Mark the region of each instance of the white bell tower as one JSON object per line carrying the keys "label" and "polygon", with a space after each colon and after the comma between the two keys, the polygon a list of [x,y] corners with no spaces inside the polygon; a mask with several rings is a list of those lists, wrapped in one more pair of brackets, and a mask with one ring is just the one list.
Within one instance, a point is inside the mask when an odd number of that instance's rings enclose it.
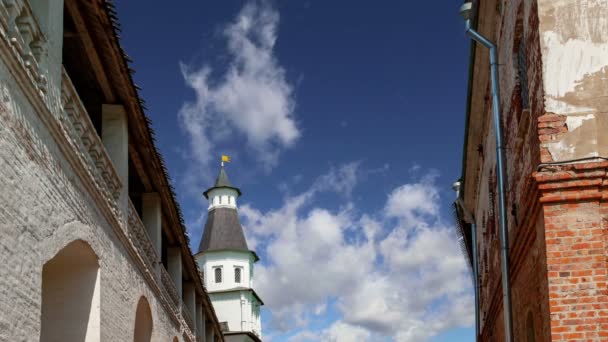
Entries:
{"label": "white bell tower", "polygon": [[237,206],[237,199],[241,196],[241,191],[230,183],[223,164],[213,187],[204,192],[204,196],[209,200],[208,215],[198,252],[195,256],[200,269],[204,272],[204,282],[219,320],[227,325],[224,332],[225,337],[233,337],[235,341],[253,341],[260,342],[262,337],[260,310],[263,302],[253,288],[254,265],[259,259],[254,251],[249,250],[238,215]]}

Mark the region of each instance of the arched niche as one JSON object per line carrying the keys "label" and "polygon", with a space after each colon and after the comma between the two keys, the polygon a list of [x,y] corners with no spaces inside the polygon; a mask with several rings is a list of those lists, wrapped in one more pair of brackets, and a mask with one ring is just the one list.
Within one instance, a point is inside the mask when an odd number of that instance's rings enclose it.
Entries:
{"label": "arched niche", "polygon": [[81,240],[77,240],[68,244],[43,266],[42,277],[42,301],[40,342],[66,341],[65,342],[77,341],[94,342],[100,341],[100,273],[98,257],[87,242]]}
{"label": "arched niche", "polygon": [[153,323],[151,310],[148,301],[143,295],[139,300],[137,305],[135,321],[134,334],[133,342],[150,342],[152,337]]}

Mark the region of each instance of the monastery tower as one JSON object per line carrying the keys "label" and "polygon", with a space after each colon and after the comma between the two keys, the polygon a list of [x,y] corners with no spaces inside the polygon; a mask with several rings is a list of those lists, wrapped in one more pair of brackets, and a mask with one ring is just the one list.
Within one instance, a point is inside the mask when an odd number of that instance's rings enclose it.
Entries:
{"label": "monastery tower", "polygon": [[213,187],[204,192],[204,196],[209,200],[208,215],[203,234],[196,257],[199,267],[204,273],[204,282],[219,320],[223,325],[225,341],[261,341],[261,329],[260,308],[263,302],[253,289],[254,265],[259,259],[256,253],[248,248],[237,210],[237,198],[241,196],[241,191],[230,183],[223,164]]}

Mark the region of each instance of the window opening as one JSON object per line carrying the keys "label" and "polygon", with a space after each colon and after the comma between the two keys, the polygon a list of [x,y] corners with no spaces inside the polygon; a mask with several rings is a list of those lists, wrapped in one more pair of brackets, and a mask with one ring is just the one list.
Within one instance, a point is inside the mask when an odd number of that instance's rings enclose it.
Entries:
{"label": "window opening", "polygon": [[236,268],[235,269],[235,283],[241,283],[241,277],[242,269],[238,267]]}
{"label": "window opening", "polygon": [[214,269],[215,281],[217,283],[221,283],[222,281],[222,269],[219,267],[218,267]]}

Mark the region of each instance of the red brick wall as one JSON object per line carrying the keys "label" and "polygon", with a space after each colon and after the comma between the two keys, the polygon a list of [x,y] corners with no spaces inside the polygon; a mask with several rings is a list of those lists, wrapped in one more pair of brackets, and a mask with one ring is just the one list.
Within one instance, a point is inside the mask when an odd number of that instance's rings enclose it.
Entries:
{"label": "red brick wall", "polygon": [[591,163],[552,167],[535,175],[542,193],[541,201],[545,218],[545,236],[547,252],[547,272],[552,341],[608,341],[608,300],[606,270],[606,255],[608,207],[606,199],[608,199],[606,171],[608,167],[608,162]]}
{"label": "red brick wall", "polygon": [[[536,341],[608,341],[608,291],[606,287],[608,232],[608,181],[606,175],[608,164],[600,162],[560,166],[540,164],[554,161],[547,149],[541,146],[548,141],[559,141],[568,131],[566,116],[545,112],[546,96],[543,89],[543,71],[542,62],[539,15],[537,0],[480,0],[479,31],[496,42],[499,48],[500,80],[507,173],[508,177],[507,200],[514,340],[527,342],[531,333]],[[482,341],[504,341],[504,330],[500,262],[500,244],[498,231],[495,147],[491,116],[491,97],[489,84],[475,84],[475,79],[485,79],[478,73],[490,71],[478,56],[474,76],[474,99],[485,97],[485,102],[471,101],[478,104],[470,109],[477,117],[484,121],[483,132],[468,133],[482,136],[478,158],[469,157],[476,165],[466,165],[478,171],[464,181],[465,187],[475,187],[475,195],[465,198],[465,203],[471,203],[478,226],[481,331]],[[529,93],[529,107],[526,111],[522,106],[515,54],[520,39],[524,39]],[[477,56],[485,53],[479,46],[476,51]]]}
{"label": "red brick wall", "polygon": [[[514,333],[517,341],[525,341],[526,332],[525,319],[528,311],[532,311],[536,319],[534,323],[537,340],[541,341],[549,329],[549,320],[543,318],[542,312],[548,312],[548,300],[540,301],[546,293],[545,261],[544,238],[541,210],[537,200],[538,191],[531,175],[540,161],[540,151],[537,130],[537,118],[543,114],[542,71],[538,33],[538,18],[536,14],[536,2],[531,0],[497,1],[495,5],[488,1],[484,5],[494,7],[497,16],[494,40],[499,47],[500,79],[502,102],[504,137],[506,146],[508,185],[507,197],[508,223],[510,239]],[[480,170],[477,204],[475,213],[480,231],[478,235],[480,254],[481,312],[483,340],[504,340],[504,329],[501,280],[500,242],[499,237],[494,133],[489,120],[483,147],[483,155],[479,166]],[[523,109],[515,55],[521,39],[525,40],[528,85],[530,96],[528,109]],[[491,106],[485,106],[486,116],[491,117]]]}
{"label": "red brick wall", "polygon": [[[490,36],[499,46],[500,80],[504,135],[508,181],[507,197],[508,225],[510,241],[510,263],[514,337],[515,341],[526,341],[528,335],[526,317],[531,312],[533,319],[533,333],[536,341],[550,341],[549,303],[543,214],[536,182],[532,175],[541,161],[541,155],[538,131],[539,127],[538,118],[544,115],[542,83],[542,69],[536,0],[515,0],[511,1],[486,1],[486,6],[496,7],[496,22],[495,37]],[[480,228],[478,233],[480,265],[482,341],[504,341],[504,324],[502,298],[500,244],[499,237],[494,134],[490,119],[484,138],[483,155],[477,167],[481,169],[478,184],[475,214]],[[525,40],[525,50],[529,95],[529,108],[523,109],[518,76],[518,67],[515,56],[521,39]],[[492,117],[491,105],[483,109],[487,117]]]}

